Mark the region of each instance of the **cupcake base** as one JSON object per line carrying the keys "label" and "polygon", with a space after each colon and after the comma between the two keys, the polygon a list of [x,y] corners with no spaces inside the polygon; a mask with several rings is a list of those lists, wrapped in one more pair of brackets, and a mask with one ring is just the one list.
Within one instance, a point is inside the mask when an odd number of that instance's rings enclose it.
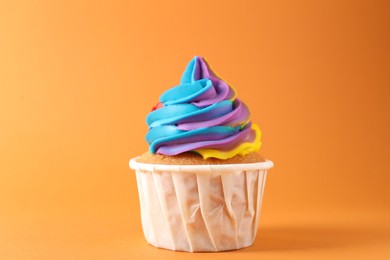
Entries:
{"label": "cupcake base", "polygon": [[261,155],[255,152],[248,154],[244,156],[237,155],[231,158],[225,160],[214,158],[203,159],[203,157],[195,153],[189,152],[184,153],[173,156],[169,156],[160,154],[152,154],[149,152],[144,152],[141,156],[137,158],[137,162],[141,163],[171,165],[201,165],[208,164],[206,165],[225,164],[234,164],[253,163],[262,162],[266,161]]}
{"label": "cupcake base", "polygon": [[273,166],[272,162],[268,161],[252,163],[226,164],[182,165],[140,163],[138,158],[130,160],[130,167],[136,170],[137,182],[140,200],[142,224],[145,237],[148,242],[157,247],[172,250],[194,252],[212,252],[233,250],[251,246],[256,236],[267,170]]}

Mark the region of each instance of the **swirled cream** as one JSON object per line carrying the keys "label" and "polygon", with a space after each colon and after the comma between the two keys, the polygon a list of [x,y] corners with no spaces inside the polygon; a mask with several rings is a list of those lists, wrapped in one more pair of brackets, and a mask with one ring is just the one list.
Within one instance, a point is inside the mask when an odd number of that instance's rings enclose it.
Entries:
{"label": "swirled cream", "polygon": [[261,132],[258,126],[250,121],[249,109],[240,99],[236,98],[236,91],[216,74],[203,57],[195,57],[188,65],[182,76],[180,84],[168,90],[161,95],[159,102],[148,115],[146,120],[149,130],[146,136],[150,152],[172,156],[186,152],[194,152],[202,155],[204,159],[212,157],[222,159],[227,159],[239,155],[245,155],[249,153],[258,151],[261,145]]}

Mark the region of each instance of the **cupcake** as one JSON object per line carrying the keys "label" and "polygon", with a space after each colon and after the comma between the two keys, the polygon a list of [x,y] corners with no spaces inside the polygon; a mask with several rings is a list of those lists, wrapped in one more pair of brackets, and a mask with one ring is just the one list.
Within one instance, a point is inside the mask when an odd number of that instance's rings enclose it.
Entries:
{"label": "cupcake", "polygon": [[248,108],[236,95],[236,91],[216,74],[203,57],[195,57],[187,66],[178,85],[169,89],[161,95],[159,101],[145,119],[149,128],[145,139],[149,145],[149,151],[136,158],[130,160],[130,167],[135,170],[140,201],[142,225],[146,241],[156,247],[179,251],[198,252],[212,252],[233,250],[251,246],[256,236],[267,170],[273,167],[273,163],[258,154],[261,144],[261,132],[258,126],[251,122]]}

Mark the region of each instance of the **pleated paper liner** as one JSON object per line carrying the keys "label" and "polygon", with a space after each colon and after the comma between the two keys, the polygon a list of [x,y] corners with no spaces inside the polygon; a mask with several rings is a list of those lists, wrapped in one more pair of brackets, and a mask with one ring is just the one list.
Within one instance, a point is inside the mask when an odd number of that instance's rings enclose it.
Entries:
{"label": "pleated paper liner", "polygon": [[267,170],[273,167],[273,163],[269,161],[245,164],[213,165],[162,165],[138,163],[135,158],[130,161],[130,167],[136,171],[136,175],[141,209],[141,217],[144,234],[147,241],[155,247],[179,251],[198,252],[212,252],[233,250],[251,246],[256,236]]}

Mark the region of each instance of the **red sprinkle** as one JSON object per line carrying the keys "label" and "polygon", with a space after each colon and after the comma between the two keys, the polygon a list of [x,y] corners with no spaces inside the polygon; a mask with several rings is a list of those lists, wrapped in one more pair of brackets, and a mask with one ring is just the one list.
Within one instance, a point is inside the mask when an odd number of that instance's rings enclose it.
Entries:
{"label": "red sprinkle", "polygon": [[163,103],[159,102],[152,108],[152,111],[159,109],[163,107]]}

